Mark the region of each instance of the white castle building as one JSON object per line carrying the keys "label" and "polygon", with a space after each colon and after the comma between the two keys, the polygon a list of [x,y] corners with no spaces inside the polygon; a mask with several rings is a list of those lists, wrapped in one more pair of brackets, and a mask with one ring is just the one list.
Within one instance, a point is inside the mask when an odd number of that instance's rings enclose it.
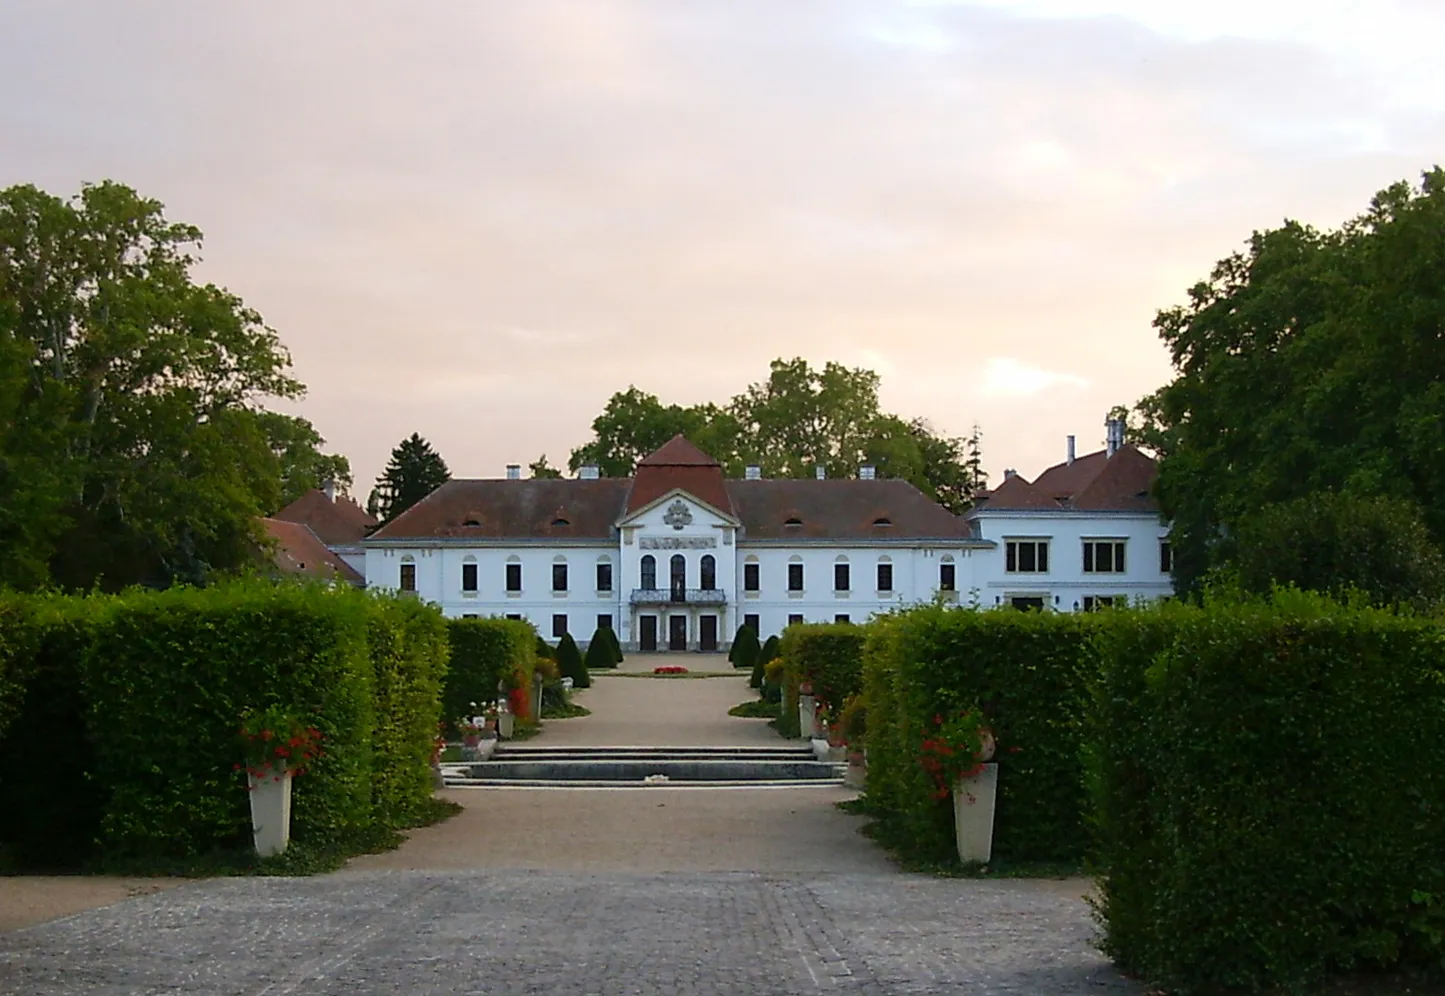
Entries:
{"label": "white castle building", "polygon": [[[1123,441],[1122,424],[1110,423],[1108,448],[1075,459],[1070,436],[1068,458],[1031,483],[1011,472],[965,516],[955,516],[905,481],[877,478],[867,466],[849,480],[762,479],[752,467],[744,479],[725,479],[720,465],[680,435],[643,460],[631,478],[601,478],[589,467],[576,479],[521,479],[516,467],[504,479],[453,480],[369,536],[335,536],[325,541],[355,563],[361,549],[367,586],[414,592],[452,616],[501,615],[529,620],[547,638],[569,633],[584,645],[597,626],[614,626],[623,645],[631,650],[724,650],[739,624],[749,624],[763,640],[794,622],[864,621],[874,614],[937,598],[982,605],[1083,612],[1118,599],[1155,598],[1171,593],[1167,529],[1150,497],[1155,462]],[[305,523],[322,504],[309,495],[276,517]]]}

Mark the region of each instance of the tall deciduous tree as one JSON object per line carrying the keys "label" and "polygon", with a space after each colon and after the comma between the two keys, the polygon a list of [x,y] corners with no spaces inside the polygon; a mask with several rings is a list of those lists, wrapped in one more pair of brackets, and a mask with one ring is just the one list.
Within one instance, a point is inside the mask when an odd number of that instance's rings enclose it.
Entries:
{"label": "tall deciduous tree", "polygon": [[333,482],[342,493],[349,492],[353,482],[349,460],[343,455],[322,453],[320,448],[326,441],[307,419],[268,411],[259,413],[260,426],[280,466],[280,506],[284,507],[307,491]]}
{"label": "tall deciduous tree", "polygon": [[531,479],[558,479],[563,476],[561,471],[551,466],[545,454],[542,454],[539,458],[530,464],[528,468]]}
{"label": "tall deciduous tree", "polygon": [[384,522],[390,522],[450,479],[450,473],[442,457],[416,432],[394,447],[389,462],[373,493],[369,506],[374,506],[373,513]]}
{"label": "tall deciduous tree", "polygon": [[165,219],[162,205],[118,183],[89,185],[68,202],[28,185],[0,190],[0,403],[8,408],[0,437],[0,520],[13,515],[20,527],[0,531],[0,575],[21,585],[52,581],[75,587],[200,580],[213,570],[237,566],[252,557],[256,515],[273,508],[279,496],[277,463],[258,422],[260,397],[300,397],[303,387],[289,376],[290,359],[274,331],[232,294],[216,286],[195,284],[189,275],[202,239],[199,229]]}
{"label": "tall deciduous tree", "polygon": [[1171,521],[1176,588],[1192,592],[1210,568],[1229,561],[1232,537],[1254,509],[1326,491],[1365,497],[1383,496],[1417,504],[1437,546],[1445,534],[1445,299],[1440,278],[1445,271],[1445,172],[1435,169],[1416,188],[1402,182],[1376,195],[1368,211],[1336,231],[1323,232],[1294,222],[1252,236],[1246,249],[1219,262],[1209,279],[1191,288],[1188,304],[1162,311],[1154,322],[1172,355],[1177,377],[1134,411],[1143,439],[1162,456],[1157,496]]}
{"label": "tall deciduous tree", "polygon": [[717,459],[731,477],[740,475],[745,464],[757,464],[770,477],[812,477],[821,466],[829,477],[853,476],[864,461],[876,465],[880,476],[906,479],[956,513],[966,510],[983,481],[977,429],[968,440],[939,435],[922,419],[907,421],[879,410],[877,374],[828,362],[820,371],[801,358],[772,361],[768,379],[751,385],[724,406],[705,404],[693,406],[663,405],[657,397],[633,387],[613,395],[602,414],[593,422],[594,440],[573,451],[569,464],[574,470],[585,464],[596,464],[606,476],[628,476],[639,460],[680,432]]}

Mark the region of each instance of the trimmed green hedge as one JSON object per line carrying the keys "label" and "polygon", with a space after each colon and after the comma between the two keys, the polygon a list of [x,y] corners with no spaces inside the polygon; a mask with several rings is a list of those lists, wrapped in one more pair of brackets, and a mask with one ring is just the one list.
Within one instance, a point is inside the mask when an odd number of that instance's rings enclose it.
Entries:
{"label": "trimmed green hedge", "polygon": [[792,625],[785,630],[779,646],[780,657],[784,660],[784,671],[794,685],[803,681],[811,682],[817,700],[830,710],[839,710],[847,698],[860,692],[862,687],[862,654],[867,632],[866,627],[842,623]]}
{"label": "trimmed green hedge", "polygon": [[1169,617],[1111,619],[1098,636],[1103,669],[1096,691],[1092,769],[1102,855],[1111,863],[1100,908],[1106,949],[1123,968],[1184,992],[1302,986],[1333,972],[1443,964],[1445,944],[1445,633],[1438,621],[1336,604],[1292,591],[1267,604],[1217,606]]}
{"label": "trimmed green hedge", "polygon": [[591,681],[580,650],[569,632],[561,637],[556,649],[556,658],[561,678],[572,678],[574,689],[584,689],[590,687]]}
{"label": "trimmed green hedge", "polygon": [[935,862],[956,862],[950,801],[934,799],[931,784],[919,762],[921,745],[936,715],[955,713],[975,703],[981,706],[998,741],[1000,774],[994,841],[994,855],[1010,861],[1079,861],[1087,848],[1080,750],[1080,720],[1092,659],[1086,638],[1094,622],[1091,616],[1006,610],[978,611],[929,605],[870,622],[864,658],[864,682],[869,709],[867,795],[890,840],[914,857]]}
{"label": "trimmed green hedge", "polygon": [[372,735],[373,763],[373,805],[379,820],[390,826],[404,825],[417,818],[433,790],[430,763],[437,734],[441,692],[450,654],[448,623],[437,611],[412,598],[385,598],[373,602],[369,643],[372,666],[375,713]]}
{"label": "trimmed green hedge", "polygon": [[[0,612],[0,644],[28,646],[22,706],[0,741],[0,798],[7,813],[27,812],[27,818],[0,821],[0,841],[21,864],[79,866],[94,858],[162,860],[250,848],[250,824],[238,731],[243,711],[279,704],[305,715],[322,731],[324,755],[294,784],[293,838],[318,845],[366,839],[414,817],[430,794],[429,756],[438,716],[437,689],[445,664],[440,614],[419,603],[314,585],[247,581],[200,590],[135,591],[113,598],[36,597],[24,611]],[[71,845],[67,854],[54,842],[62,837]]]}
{"label": "trimmed green hedge", "polygon": [[459,719],[477,714],[471,703],[481,704],[497,700],[499,685],[507,689],[530,688],[536,664],[536,648],[539,638],[531,624],[525,621],[496,618],[478,619],[448,619],[449,664],[442,690],[442,714],[450,732],[455,735],[455,725]]}

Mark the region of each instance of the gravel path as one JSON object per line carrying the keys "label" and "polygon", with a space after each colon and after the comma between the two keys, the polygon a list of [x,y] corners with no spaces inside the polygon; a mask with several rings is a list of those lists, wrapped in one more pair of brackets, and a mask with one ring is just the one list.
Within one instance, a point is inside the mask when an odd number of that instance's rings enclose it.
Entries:
{"label": "gravel path", "polygon": [[[589,790],[473,789],[445,793],[466,808],[449,822],[415,832],[398,851],[357,858],[338,874],[304,879],[217,879],[115,902],[117,884],[100,899],[114,905],[0,935],[0,994],[33,996],[284,996],[479,994],[753,996],[816,993],[1071,996],[1142,993],[1122,980],[1089,943],[1093,932],[1080,881],[936,879],[901,873],[858,831],[860,820],[835,808],[851,792],[832,786],[773,789],[640,788]],[[743,745],[780,742],[763,722],[726,718],[725,709],[749,696],[744,677],[667,680],[606,675],[578,696],[594,716],[549,723],[537,744]],[[9,900],[0,878],[0,908]]]}
{"label": "gravel path", "polygon": [[1118,979],[1087,944],[1089,922],[1048,883],[953,881],[893,875],[770,876],[756,873],[660,875],[476,871],[348,873],[309,879],[230,879],[200,883],[0,937],[0,992],[33,996],[119,996],[123,994],[377,996],[680,994],[742,996],[836,993],[1055,996],[1141,992]]}

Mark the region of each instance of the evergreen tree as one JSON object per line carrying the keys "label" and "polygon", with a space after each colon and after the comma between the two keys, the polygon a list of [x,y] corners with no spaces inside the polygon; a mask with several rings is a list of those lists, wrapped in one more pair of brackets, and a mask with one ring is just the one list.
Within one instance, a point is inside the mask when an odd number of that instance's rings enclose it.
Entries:
{"label": "evergreen tree", "polygon": [[590,677],[586,668],[580,651],[570,633],[561,638],[556,649],[556,658],[561,676],[565,678],[573,678],[573,689],[582,689],[590,687]]}
{"label": "evergreen tree", "polygon": [[450,479],[450,473],[443,459],[419,434],[414,433],[392,450],[391,458],[382,476],[378,481],[376,492],[376,513],[383,522],[389,522],[426,497]]}
{"label": "evergreen tree", "polygon": [[551,646],[542,636],[536,635],[536,643],[535,654],[538,659],[553,660],[557,660],[555,652]]}
{"label": "evergreen tree", "polygon": [[585,657],[585,664],[587,669],[603,669],[615,667],[616,662],[612,646],[606,634],[611,630],[607,627],[599,627],[594,633],[587,649]]}
{"label": "evergreen tree", "polygon": [[620,642],[615,630],[610,627],[605,627],[606,635],[614,658],[614,662],[618,664],[622,663],[624,657]]}
{"label": "evergreen tree", "polygon": [[756,634],[750,626],[742,625],[738,629],[728,656],[731,663],[737,668],[753,669],[761,648]]}

